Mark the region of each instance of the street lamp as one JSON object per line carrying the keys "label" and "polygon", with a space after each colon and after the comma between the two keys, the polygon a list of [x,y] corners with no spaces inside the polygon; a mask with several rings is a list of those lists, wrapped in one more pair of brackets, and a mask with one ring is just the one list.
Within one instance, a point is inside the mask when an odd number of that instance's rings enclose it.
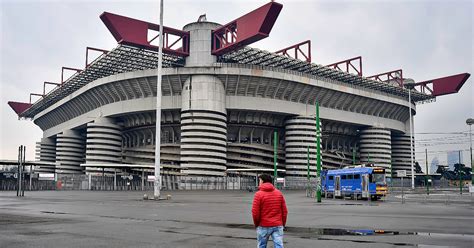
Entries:
{"label": "street lamp", "polygon": [[160,161],[161,133],[161,98],[162,70],[162,64],[163,56],[162,58],[163,50],[163,0],[160,0],[160,15],[159,38],[159,51],[158,58],[157,81],[157,85],[156,108],[156,124],[155,147],[155,162],[154,166],[155,168],[154,177],[155,175],[154,184],[154,199],[158,200],[160,197],[161,184],[160,165],[161,165]]}
{"label": "street lamp", "polygon": [[474,169],[473,171],[474,163],[473,159],[472,144],[472,132],[471,125],[474,124],[474,120],[473,118],[469,118],[466,120],[466,124],[469,125],[469,131],[470,139],[469,137],[470,143],[470,149],[471,167],[471,177],[472,185],[474,185]]}
{"label": "street lamp", "polygon": [[411,168],[411,179],[412,189],[415,189],[414,170],[414,161],[413,154],[414,156],[413,137],[413,124],[411,106],[411,90],[414,88],[415,84],[410,82],[411,83],[405,83],[404,85],[408,90],[409,101],[408,106],[409,113],[410,131],[410,148]]}

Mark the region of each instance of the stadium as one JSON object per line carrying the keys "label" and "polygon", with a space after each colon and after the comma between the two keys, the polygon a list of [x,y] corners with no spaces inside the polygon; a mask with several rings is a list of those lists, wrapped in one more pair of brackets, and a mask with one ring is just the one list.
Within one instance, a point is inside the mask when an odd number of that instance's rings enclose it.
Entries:
{"label": "stadium", "polygon": [[[164,46],[162,88],[161,137],[155,137],[158,53],[156,44],[159,25],[106,12],[99,17],[117,41],[117,47],[111,50],[86,47],[86,68],[62,67],[62,72],[73,71],[73,75],[56,83],[44,81],[42,94],[30,93],[30,102],[8,102],[19,118],[30,119],[43,130],[43,138],[37,142],[37,158],[36,171],[53,172],[59,175],[79,174],[118,173],[125,175],[142,175],[153,171],[155,140],[160,139],[162,181],[165,186],[184,178],[222,178],[232,174],[252,176],[260,172],[274,169],[274,144],[277,144],[277,166],[287,185],[300,185],[306,181],[308,164],[311,175],[316,175],[316,103],[320,104],[322,164],[324,169],[341,168],[352,164],[371,163],[385,167],[389,177],[392,171],[405,170],[411,175],[410,114],[416,115],[416,104],[432,102],[439,96],[458,92],[470,75],[465,73],[419,82],[404,77],[401,69],[369,76],[363,75],[361,56],[327,65],[311,63],[311,41],[306,41],[273,52],[252,48],[251,44],[268,36],[284,6],[275,2],[270,2],[224,25],[207,21],[205,15],[179,29],[163,26]],[[89,63],[88,55],[93,52],[101,54]],[[47,84],[56,86],[49,92],[44,92]],[[31,101],[31,96],[40,96],[36,102]]]}

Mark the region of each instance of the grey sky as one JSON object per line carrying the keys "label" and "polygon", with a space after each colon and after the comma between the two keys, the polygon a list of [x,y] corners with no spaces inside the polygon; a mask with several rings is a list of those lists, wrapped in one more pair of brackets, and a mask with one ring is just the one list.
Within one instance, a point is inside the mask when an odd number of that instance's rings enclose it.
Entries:
{"label": "grey sky", "polygon": [[[273,51],[304,40],[311,39],[313,63],[326,64],[361,55],[363,59],[364,76],[396,69],[402,68],[405,76],[420,81],[465,72],[473,73],[473,1],[358,1],[281,1],[285,5],[269,37],[251,46]],[[30,121],[18,121],[16,116],[6,103],[10,100],[27,102],[30,92],[41,93],[43,81],[59,82],[61,66],[84,67],[85,46],[111,49],[116,46],[116,42],[98,17],[103,10],[144,20],[158,22],[158,0],[154,1],[10,1],[0,0],[0,104],[0,159],[15,159],[18,145],[23,144],[28,147],[27,159],[33,159],[35,143],[43,136],[41,130]],[[465,119],[474,116],[472,76],[458,94],[439,97],[435,103],[424,104],[417,107],[418,112],[415,118],[415,133],[468,131]],[[208,20],[224,24],[269,1],[165,1],[165,25],[181,29],[186,24],[197,20],[199,15],[206,13]],[[465,143],[428,147],[429,151],[468,149],[469,145],[465,136]],[[446,155],[430,153],[429,161],[436,155],[441,163],[446,162]],[[416,139],[424,139],[440,137],[419,134]],[[417,153],[417,158],[424,164],[424,154]],[[469,155],[466,150],[464,157],[467,164]]]}

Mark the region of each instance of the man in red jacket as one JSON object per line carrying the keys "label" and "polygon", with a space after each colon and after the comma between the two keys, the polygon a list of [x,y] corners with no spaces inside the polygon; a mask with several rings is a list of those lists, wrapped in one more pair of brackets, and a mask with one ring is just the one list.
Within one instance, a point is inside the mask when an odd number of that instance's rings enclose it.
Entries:
{"label": "man in red jacket", "polygon": [[271,176],[266,174],[259,175],[259,190],[255,195],[252,207],[252,215],[255,227],[257,228],[257,240],[259,248],[266,248],[269,237],[272,236],[275,248],[283,248],[283,230],[286,223],[288,213],[284,197],[280,191],[273,186],[272,181],[273,181]]}

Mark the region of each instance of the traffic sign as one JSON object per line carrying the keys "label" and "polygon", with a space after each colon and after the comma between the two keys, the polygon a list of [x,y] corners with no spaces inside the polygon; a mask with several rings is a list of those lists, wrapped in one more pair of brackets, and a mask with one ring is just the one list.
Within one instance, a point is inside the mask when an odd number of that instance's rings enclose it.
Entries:
{"label": "traffic sign", "polygon": [[406,170],[398,170],[396,171],[397,173],[397,177],[406,177],[407,175],[406,174]]}

